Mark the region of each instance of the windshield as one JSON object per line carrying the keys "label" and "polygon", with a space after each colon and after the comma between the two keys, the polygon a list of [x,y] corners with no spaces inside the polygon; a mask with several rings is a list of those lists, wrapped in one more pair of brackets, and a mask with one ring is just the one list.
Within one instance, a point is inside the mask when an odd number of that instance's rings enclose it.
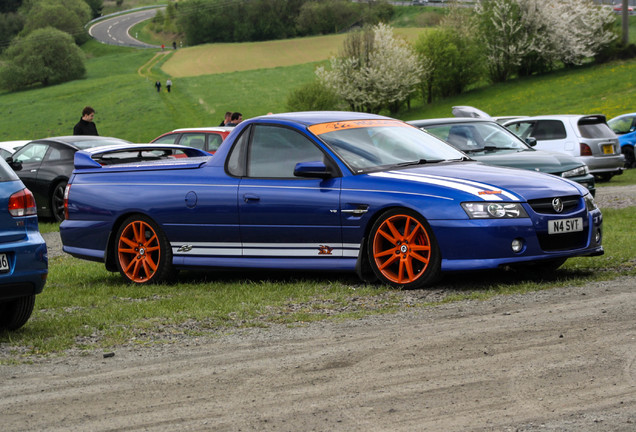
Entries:
{"label": "windshield", "polygon": [[628,117],[619,117],[608,120],[608,124],[615,134],[623,134],[628,133],[633,131],[632,122],[633,124],[632,118]]}
{"label": "windshield", "polygon": [[398,120],[364,120],[318,124],[309,127],[310,131],[318,136],[356,173],[371,171],[385,168],[391,166],[402,166],[430,163],[435,163],[448,160],[459,160],[464,157],[461,153],[431,135]]}
{"label": "windshield", "polygon": [[468,153],[477,153],[494,152],[510,150],[519,151],[527,150],[530,148],[513,134],[501,126],[495,123],[477,122],[479,123],[458,123],[429,126],[423,126],[424,129],[434,135],[446,141],[458,149]]}

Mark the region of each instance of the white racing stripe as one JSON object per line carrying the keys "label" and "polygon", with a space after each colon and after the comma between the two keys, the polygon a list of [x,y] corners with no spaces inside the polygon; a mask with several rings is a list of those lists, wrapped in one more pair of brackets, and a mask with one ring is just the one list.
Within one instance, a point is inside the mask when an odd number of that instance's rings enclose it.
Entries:
{"label": "white racing stripe", "polygon": [[[445,187],[469,193],[485,201],[501,201],[504,199],[498,195],[502,195],[513,201],[521,201],[518,197],[507,191],[495,186],[469,180],[460,179],[449,177],[410,173],[408,174],[401,172],[390,171],[390,172],[373,173],[367,174],[370,176],[406,180]],[[494,194],[491,191],[501,191],[501,194]]]}
{"label": "white racing stripe", "polygon": [[305,243],[223,243],[219,242],[215,243],[195,242],[190,243],[178,242],[173,242],[171,245],[174,255],[179,256],[191,255],[204,256],[267,256],[314,257],[357,257],[359,252],[360,244],[337,244],[337,245]]}

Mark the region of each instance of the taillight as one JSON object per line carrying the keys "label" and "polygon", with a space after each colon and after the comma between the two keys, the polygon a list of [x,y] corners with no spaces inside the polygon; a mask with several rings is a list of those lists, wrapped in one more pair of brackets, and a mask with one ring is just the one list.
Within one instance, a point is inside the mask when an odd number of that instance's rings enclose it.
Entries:
{"label": "taillight", "polygon": [[580,152],[581,156],[592,156],[592,151],[588,144],[582,143],[580,143]]}
{"label": "taillight", "polygon": [[35,215],[37,212],[34,196],[27,188],[15,193],[9,198],[8,209],[10,214],[15,217],[19,217],[31,215]]}
{"label": "taillight", "polygon": [[65,219],[69,219],[68,203],[68,199],[70,190],[70,184],[67,184],[64,193],[64,215]]}

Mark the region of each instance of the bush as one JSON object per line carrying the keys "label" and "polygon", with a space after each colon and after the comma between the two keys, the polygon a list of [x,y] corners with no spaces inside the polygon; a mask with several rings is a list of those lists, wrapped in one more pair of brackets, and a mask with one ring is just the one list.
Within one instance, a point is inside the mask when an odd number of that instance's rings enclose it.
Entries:
{"label": "bush", "polygon": [[16,38],[6,51],[5,56],[7,60],[5,66],[0,69],[0,87],[13,91],[25,88],[34,84],[41,84],[45,86],[69,81],[83,77],[86,72],[83,53],[75,43],[70,35],[59,30],[50,27],[36,30],[24,38]]}
{"label": "bush", "polygon": [[343,108],[342,103],[336,94],[331,90],[327,88],[317,81],[307,84],[291,92],[288,96],[286,102],[286,106],[289,111],[323,111],[338,110]]}

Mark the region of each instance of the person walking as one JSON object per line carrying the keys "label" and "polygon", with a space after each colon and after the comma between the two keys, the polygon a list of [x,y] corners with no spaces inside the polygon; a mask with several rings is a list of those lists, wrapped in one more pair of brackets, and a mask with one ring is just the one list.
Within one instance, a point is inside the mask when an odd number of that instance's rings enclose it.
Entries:
{"label": "person walking", "polygon": [[161,90],[161,83],[160,81],[156,81],[155,85],[157,92],[160,92]]}
{"label": "person walking", "polygon": [[89,106],[85,106],[82,112],[82,116],[78,123],[74,126],[73,131],[73,135],[92,135],[96,136],[99,135],[94,121],[95,110]]}
{"label": "person walking", "polygon": [[171,79],[167,79],[166,84],[167,92],[169,92],[170,94],[171,90],[172,83]]}

